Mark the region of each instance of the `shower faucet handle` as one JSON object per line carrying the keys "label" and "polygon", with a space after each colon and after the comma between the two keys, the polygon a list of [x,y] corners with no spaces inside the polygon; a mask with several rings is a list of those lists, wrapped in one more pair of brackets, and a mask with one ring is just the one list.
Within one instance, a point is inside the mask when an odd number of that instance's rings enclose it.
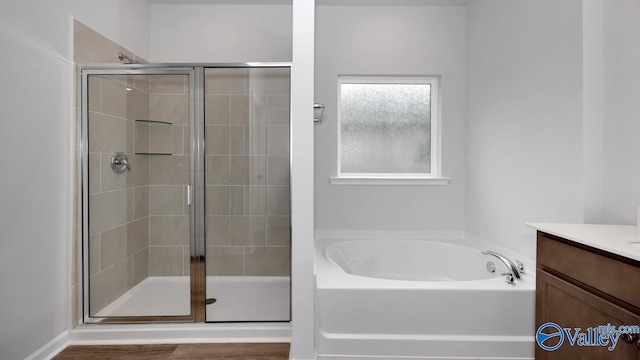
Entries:
{"label": "shower faucet handle", "polygon": [[112,170],[116,173],[121,173],[125,171],[130,171],[131,169],[129,161],[127,155],[122,152],[117,152],[112,155],[111,160],[111,166]]}

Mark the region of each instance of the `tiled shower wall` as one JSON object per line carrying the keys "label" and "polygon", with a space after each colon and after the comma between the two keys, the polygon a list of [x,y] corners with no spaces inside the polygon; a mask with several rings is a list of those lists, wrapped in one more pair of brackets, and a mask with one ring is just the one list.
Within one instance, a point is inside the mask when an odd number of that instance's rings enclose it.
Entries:
{"label": "tiled shower wall", "polygon": [[[90,289],[90,309],[93,314],[148,276],[149,212],[149,155],[135,155],[133,151],[148,152],[148,132],[140,131],[140,127],[135,124],[134,119],[145,119],[149,117],[149,84],[147,76],[89,76],[89,175]],[[110,160],[113,153],[119,151],[127,153],[132,170],[117,174],[111,169]]]}
{"label": "tiled shower wall", "polygon": [[[91,311],[95,313],[148,276],[172,276],[189,275],[189,211],[186,201],[186,188],[189,178],[189,110],[187,77],[180,75],[92,76],[90,82],[90,185]],[[208,69],[206,73],[206,181],[207,275],[260,276],[290,276],[289,137],[289,69]],[[76,21],[75,26],[75,62],[80,63],[104,63],[115,62],[117,52],[134,55]],[[114,151],[123,151],[130,157],[131,171],[116,175],[111,169],[109,161]],[[74,235],[74,259],[80,260],[80,238]],[[136,118],[169,122],[165,124],[135,122]],[[80,275],[76,271],[74,285],[78,295]],[[75,222],[82,221],[79,212]],[[165,152],[172,155],[153,155]]]}
{"label": "tiled shower wall", "polygon": [[[148,276],[180,276],[189,274],[189,211],[186,200],[186,188],[189,178],[188,134],[189,110],[186,88],[187,77],[183,75],[132,75],[126,76],[90,76],[89,81],[89,205],[91,285],[91,312],[95,313]],[[132,169],[118,174],[111,169],[110,158],[115,151],[126,152]]]}
{"label": "tiled shower wall", "polygon": [[289,165],[289,92],[290,74],[289,69],[205,69],[205,99],[206,208],[207,276],[290,276],[290,206]]}
{"label": "tiled shower wall", "polygon": [[172,124],[137,124],[141,129],[145,129],[148,135],[149,163],[149,209],[150,213],[149,240],[149,276],[176,276],[189,275],[190,266],[189,229],[189,212],[186,187],[189,183],[190,147],[188,79],[187,75],[151,75],[150,79],[149,110],[149,119],[156,121],[164,121]]}
{"label": "tiled shower wall", "polygon": [[[144,77],[112,77],[108,78],[97,76],[91,83],[92,100],[90,105],[95,121],[94,126],[105,131],[104,136],[99,136],[91,146],[90,192],[97,201],[93,206],[95,211],[105,211],[108,206],[113,210],[105,219],[99,220],[90,239],[92,245],[90,274],[95,282],[91,284],[97,289],[93,305],[94,312],[98,310],[112,299],[146,276],[147,269],[144,265],[148,232],[144,224],[148,222],[144,206],[134,206],[132,200],[144,196],[148,175],[144,170],[146,162],[144,158],[129,158],[139,171],[123,177],[115,177],[105,167],[109,159],[105,159],[113,149],[130,152],[133,145],[133,127],[129,119],[148,113],[148,100],[144,100],[148,87]],[[74,62],[78,64],[103,63],[118,63],[117,53],[121,52],[139,61],[144,62],[140,57],[99,34],[78,21],[74,21]],[[80,226],[82,215],[79,208],[79,185],[75,184],[74,198],[73,253],[73,299],[72,323],[76,324],[81,317],[81,247]],[[79,168],[74,166],[74,180],[78,178]],[[75,121],[76,130],[80,128],[80,116]],[[123,242],[125,238],[137,239],[129,243]],[[128,107],[129,101],[136,102],[136,106]],[[127,85],[133,89],[130,93],[126,91]],[[76,155],[80,155],[78,145]],[[137,261],[134,267],[134,257]]]}

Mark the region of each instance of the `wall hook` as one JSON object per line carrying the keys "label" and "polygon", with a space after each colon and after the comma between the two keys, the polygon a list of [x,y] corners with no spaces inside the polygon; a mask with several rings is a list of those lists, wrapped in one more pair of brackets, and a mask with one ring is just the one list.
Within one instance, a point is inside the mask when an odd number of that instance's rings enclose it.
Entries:
{"label": "wall hook", "polygon": [[314,111],[319,109],[321,110],[320,115],[320,116],[316,118],[315,116],[314,119],[313,119],[315,123],[319,123],[322,122],[324,113],[326,107],[325,104],[315,103],[314,104]]}

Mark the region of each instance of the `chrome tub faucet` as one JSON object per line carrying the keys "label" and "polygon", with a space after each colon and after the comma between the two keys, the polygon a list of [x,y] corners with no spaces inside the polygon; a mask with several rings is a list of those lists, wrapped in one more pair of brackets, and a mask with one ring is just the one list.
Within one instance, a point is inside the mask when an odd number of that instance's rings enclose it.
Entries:
{"label": "chrome tub faucet", "polygon": [[506,283],[510,285],[515,285],[515,279],[520,280],[523,273],[524,275],[524,266],[521,261],[517,261],[517,265],[510,260],[504,256],[498,253],[487,250],[483,250],[482,254],[491,256],[495,257],[501,261],[505,266],[508,272],[501,274],[506,276]]}

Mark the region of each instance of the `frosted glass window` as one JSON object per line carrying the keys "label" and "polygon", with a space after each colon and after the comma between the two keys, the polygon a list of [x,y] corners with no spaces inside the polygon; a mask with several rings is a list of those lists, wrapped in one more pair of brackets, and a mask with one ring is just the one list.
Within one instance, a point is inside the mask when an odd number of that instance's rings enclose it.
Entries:
{"label": "frosted glass window", "polygon": [[343,78],[340,82],[340,158],[339,173],[344,174],[409,174],[432,175],[433,137],[432,117],[434,119],[434,108],[432,104],[437,86],[436,81],[414,80],[404,83],[400,80],[394,82],[387,80],[383,83],[350,81]]}

